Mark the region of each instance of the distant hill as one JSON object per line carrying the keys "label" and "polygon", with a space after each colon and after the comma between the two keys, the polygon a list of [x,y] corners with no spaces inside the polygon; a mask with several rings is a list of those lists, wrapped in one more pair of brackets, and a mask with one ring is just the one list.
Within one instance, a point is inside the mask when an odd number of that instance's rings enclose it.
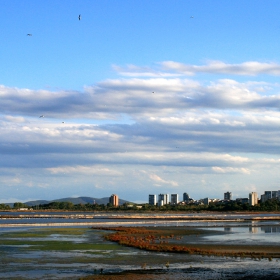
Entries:
{"label": "distant hill", "polygon": [[[81,197],[75,198],[70,197],[66,198],[63,198],[49,201],[45,200],[28,201],[23,203],[31,207],[32,206],[39,205],[48,204],[52,202],[70,202],[74,204],[85,204],[89,203],[91,204],[95,203],[98,204],[102,204],[107,205],[105,204],[109,203],[109,197],[99,198],[85,197]],[[131,202],[121,199],[119,199],[119,204],[121,205],[125,203],[129,203]],[[13,207],[13,203],[9,203],[10,207]]]}

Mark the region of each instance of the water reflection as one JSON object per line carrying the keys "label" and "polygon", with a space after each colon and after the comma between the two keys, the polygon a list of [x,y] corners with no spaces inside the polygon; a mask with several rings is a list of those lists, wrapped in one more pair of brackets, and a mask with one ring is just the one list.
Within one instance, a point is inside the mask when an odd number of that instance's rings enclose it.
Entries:
{"label": "water reflection", "polygon": [[280,227],[265,226],[260,228],[262,229],[261,230],[265,232],[263,233],[279,233],[280,231]]}
{"label": "water reflection", "polygon": [[215,227],[213,230],[213,227],[205,228],[203,229],[218,231],[222,231],[226,234],[220,235],[222,234],[216,234],[208,236],[203,237],[201,241],[214,242],[225,242],[234,244],[238,243],[242,244],[242,243],[263,245],[272,244],[278,245],[280,241],[280,226],[273,225],[267,226],[269,225],[262,225],[258,225],[240,226],[233,226]]}
{"label": "water reflection", "polygon": [[258,228],[256,227],[249,227],[249,232],[254,234],[258,233]]}
{"label": "water reflection", "polygon": [[[6,236],[8,231],[28,232],[32,235],[18,235],[16,242],[20,242],[25,238],[25,247],[0,245],[0,262],[5,264],[0,267],[0,279],[23,279],[23,274],[28,279],[72,279],[92,274],[97,270],[104,269],[105,272],[138,269],[145,263],[151,269],[162,269],[163,265],[170,261],[170,271],[177,269],[181,274],[173,279],[187,279],[186,272],[191,274],[193,279],[220,279],[221,275],[226,279],[232,279],[233,275],[241,274],[247,279],[251,279],[254,274],[261,275],[259,279],[279,279],[271,277],[272,273],[279,274],[279,260],[270,261],[263,259],[257,261],[249,258],[208,257],[201,255],[196,255],[152,252],[141,251],[132,247],[118,246],[113,251],[111,242],[104,240],[101,232],[84,229],[84,233],[71,234],[48,227],[34,230],[34,227],[5,228],[0,226],[1,240],[10,239],[16,235]],[[177,226],[198,227],[212,231],[214,235],[190,237],[186,237],[189,243],[219,243],[252,245],[257,244],[280,244],[280,226],[279,221],[191,221],[147,221],[143,220],[143,225],[139,222],[138,226],[146,225],[153,226]],[[47,242],[51,244],[55,241],[74,245],[73,249],[66,250],[35,250],[33,244],[39,241]],[[112,220],[116,225],[119,221],[127,224],[127,220]],[[83,243],[87,246],[77,248],[77,243]],[[103,222],[111,222],[110,218]],[[31,236],[37,232],[38,236]],[[98,222],[103,219],[94,219]],[[36,222],[41,221],[37,218]]]}

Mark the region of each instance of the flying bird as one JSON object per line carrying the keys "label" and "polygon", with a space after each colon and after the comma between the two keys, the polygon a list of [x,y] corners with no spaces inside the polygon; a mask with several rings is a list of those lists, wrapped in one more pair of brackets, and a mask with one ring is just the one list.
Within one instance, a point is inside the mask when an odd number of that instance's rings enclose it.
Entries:
{"label": "flying bird", "polygon": [[81,20],[81,15],[80,16],[79,14],[78,19]]}
{"label": "flying bird", "polygon": [[38,118],[44,118],[46,116],[42,115]]}
{"label": "flying bird", "polygon": [[30,33],[28,33],[27,36],[32,36],[32,34]]}

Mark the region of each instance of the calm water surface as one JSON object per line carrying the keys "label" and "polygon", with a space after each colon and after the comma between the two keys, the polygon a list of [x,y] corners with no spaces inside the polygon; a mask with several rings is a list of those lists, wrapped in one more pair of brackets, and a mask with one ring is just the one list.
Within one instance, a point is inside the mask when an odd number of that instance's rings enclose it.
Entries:
{"label": "calm water surface", "polygon": [[[171,220],[173,221],[143,220],[139,224],[139,220],[118,220],[111,219],[112,215],[97,215],[92,219],[83,219],[41,218],[5,219],[0,220],[0,240],[10,240],[11,244],[0,245],[0,279],[76,279],[80,277],[100,273],[101,269],[105,272],[114,272],[140,269],[145,262],[147,269],[165,271],[165,277],[170,272],[170,279],[178,278],[183,279],[236,279],[240,276],[250,279],[263,279],[267,277],[274,280],[280,273],[280,260],[275,259],[271,261],[264,259],[258,261],[246,258],[205,257],[201,256],[169,253],[146,252],[133,248],[120,246],[103,239],[103,232],[91,230],[88,226],[70,226],[83,229],[81,234],[72,234],[56,231],[59,227],[15,227],[9,228],[1,226],[1,224],[32,223],[44,223],[48,221],[52,223],[71,223],[90,222],[106,224],[111,223],[128,225],[146,225],[154,227],[161,226],[182,226],[195,227],[222,232],[223,234],[216,234],[200,237],[194,242],[211,243],[226,242],[230,244],[280,244],[280,221],[247,221],[248,215],[212,215],[226,220],[245,219],[245,221],[216,221],[212,222]],[[67,242],[71,244],[93,244],[100,247],[93,249],[43,250],[34,250],[32,243],[37,241],[50,242]],[[0,212],[0,215],[13,215],[17,217],[26,213],[19,212],[15,213]],[[82,214],[75,212],[59,212],[54,215],[71,215]],[[114,249],[102,249],[102,246],[114,244]],[[259,214],[251,216],[279,216],[274,214]],[[208,214],[187,214],[185,216],[205,216]],[[19,240],[25,244],[16,245]],[[168,271],[164,264],[169,263]],[[19,232],[19,235],[8,235]],[[254,278],[256,274],[261,278]],[[43,212],[41,214],[54,214]],[[25,232],[29,234],[20,235]],[[40,214],[36,212],[31,214]]]}

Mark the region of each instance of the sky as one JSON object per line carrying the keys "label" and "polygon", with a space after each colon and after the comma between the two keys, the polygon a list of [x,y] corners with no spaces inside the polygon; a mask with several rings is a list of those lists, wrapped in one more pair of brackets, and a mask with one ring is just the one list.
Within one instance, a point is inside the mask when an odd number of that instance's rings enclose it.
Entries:
{"label": "sky", "polygon": [[172,193],[179,194],[179,200],[186,191],[193,199],[210,198],[223,198],[225,192],[232,192],[233,199],[249,196],[249,192],[257,192],[259,196],[267,190],[280,190],[280,82],[280,21],[279,16],[280,2],[276,0],[223,0],[175,0],[117,0],[50,0],[46,1],[26,0],[1,0],[0,21],[1,26],[0,67],[0,203],[42,199],[51,200],[67,197],[88,196],[98,198],[107,197],[114,193],[123,199],[137,203],[148,202],[148,194]]}

